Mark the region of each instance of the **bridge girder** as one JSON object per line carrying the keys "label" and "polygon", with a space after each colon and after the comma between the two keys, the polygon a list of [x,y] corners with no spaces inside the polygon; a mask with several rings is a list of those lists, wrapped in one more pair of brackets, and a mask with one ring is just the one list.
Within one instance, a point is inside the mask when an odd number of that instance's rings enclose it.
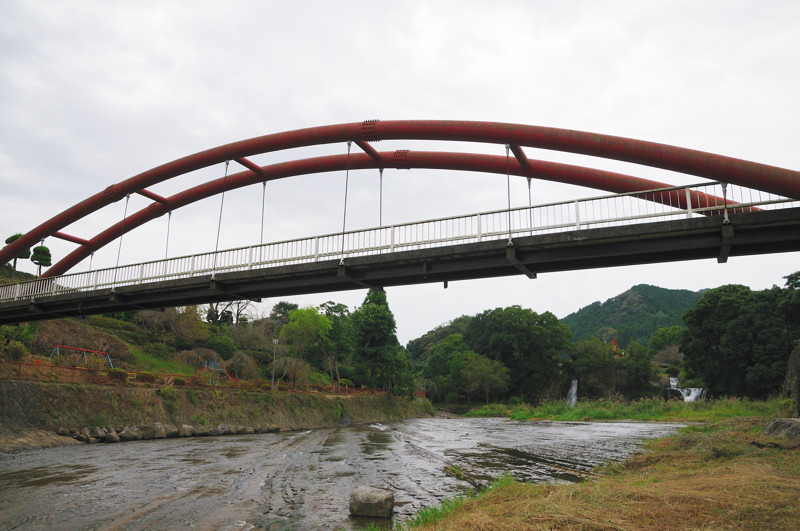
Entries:
{"label": "bridge girder", "polygon": [[[149,187],[174,177],[229,160],[239,160],[254,155],[300,147],[351,141],[368,146],[367,142],[382,140],[414,140],[457,141],[502,144],[514,147],[517,174],[540,179],[540,175],[518,172],[527,162],[533,167],[535,162],[520,157],[522,146],[568,152],[635,163],[740,185],[800,200],[800,172],[705,152],[628,138],[555,128],[494,122],[421,120],[391,121],[368,120],[364,122],[315,127],[267,135],[231,143],[187,156],[157,167],[113,185],[56,215],[0,250],[0,263],[8,262],[22,250],[49,236],[53,235],[68,225],[132,193],[141,193]],[[408,167],[407,155],[402,161],[366,150],[366,155],[351,155],[351,165],[358,159],[369,159],[371,167]],[[84,245],[47,272],[49,276],[62,273],[80,261],[74,258],[90,248]],[[114,225],[88,242],[98,243],[115,230],[125,232],[126,224],[118,228]],[[164,209],[159,215],[170,209],[170,197],[144,208],[158,211],[160,204]],[[184,192],[187,198],[204,186],[214,187],[215,180]],[[257,178],[253,182],[263,182],[264,175],[252,170],[245,173]],[[587,186],[603,189],[595,183]],[[582,168],[584,172],[601,171]],[[466,154],[449,154],[456,158]]]}
{"label": "bridge girder", "polygon": [[520,274],[519,264],[533,274],[709,258],[783,252],[797,252],[800,248],[800,208],[731,213],[731,223],[726,225],[721,215],[620,226],[591,228],[574,231],[516,237],[511,248],[503,238],[468,243],[348,257],[344,266],[339,258],[211,274],[106,288],[60,292],[0,303],[0,324],[6,324],[119,311],[160,308],[241,299],[273,298],[356,289],[449,282]]}

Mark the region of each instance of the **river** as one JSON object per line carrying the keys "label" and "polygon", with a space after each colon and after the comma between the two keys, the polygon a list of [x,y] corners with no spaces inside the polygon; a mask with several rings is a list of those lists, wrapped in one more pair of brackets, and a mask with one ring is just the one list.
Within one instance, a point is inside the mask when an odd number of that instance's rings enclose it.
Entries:
{"label": "river", "polygon": [[639,449],[643,439],[672,435],[678,424],[622,422],[605,423],[517,422],[500,419],[449,419],[431,418],[271,434],[143,441],[118,444],[73,445],[0,454],[0,529],[270,529],[356,529],[364,522],[348,516],[348,502],[351,491],[361,483],[392,489],[395,494],[395,521],[406,520],[420,509],[472,487],[469,482],[446,475],[445,466],[456,465],[473,482],[486,482],[506,472],[528,482],[574,482],[588,477],[593,467],[611,460],[621,460]]}

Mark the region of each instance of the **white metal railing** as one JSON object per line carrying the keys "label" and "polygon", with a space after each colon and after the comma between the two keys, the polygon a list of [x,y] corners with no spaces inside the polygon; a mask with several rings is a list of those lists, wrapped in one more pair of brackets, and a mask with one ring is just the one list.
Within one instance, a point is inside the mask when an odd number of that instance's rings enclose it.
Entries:
{"label": "white metal railing", "polygon": [[259,269],[334,259],[526,236],[602,227],[607,227],[712,215],[724,215],[724,195],[727,199],[728,212],[768,210],[797,206],[797,201],[756,190],[728,185],[724,192],[722,183],[706,183],[692,186],[666,188],[494,211],[338,233],[179,257],[71,274],[0,286],[0,302],[32,299],[74,292],[109,288],[226,272]]}

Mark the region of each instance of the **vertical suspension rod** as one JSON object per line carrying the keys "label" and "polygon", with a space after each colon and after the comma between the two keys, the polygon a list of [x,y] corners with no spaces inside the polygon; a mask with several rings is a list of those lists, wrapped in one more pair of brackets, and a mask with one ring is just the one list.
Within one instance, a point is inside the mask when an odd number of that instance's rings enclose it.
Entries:
{"label": "vertical suspension rod", "polygon": [[347,144],[347,150],[346,173],[344,197],[343,217],[341,253],[340,264],[343,264],[344,260],[346,221],[348,191],[349,179],[350,156],[352,141],[348,139]]}

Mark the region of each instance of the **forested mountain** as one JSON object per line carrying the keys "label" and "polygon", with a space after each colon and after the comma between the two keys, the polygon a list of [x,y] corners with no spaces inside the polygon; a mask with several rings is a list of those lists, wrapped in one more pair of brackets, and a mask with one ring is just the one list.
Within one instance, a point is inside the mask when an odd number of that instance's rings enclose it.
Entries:
{"label": "forested mountain", "polygon": [[681,318],[686,311],[693,308],[703,293],[686,290],[672,290],[644,284],[635,286],[623,293],[602,303],[598,301],[559,320],[571,328],[573,341],[595,338],[599,338],[606,342],[615,339],[622,348],[626,348],[631,341],[636,341],[643,345],[648,345],[650,336],[659,328],[679,325],[683,325]]}

